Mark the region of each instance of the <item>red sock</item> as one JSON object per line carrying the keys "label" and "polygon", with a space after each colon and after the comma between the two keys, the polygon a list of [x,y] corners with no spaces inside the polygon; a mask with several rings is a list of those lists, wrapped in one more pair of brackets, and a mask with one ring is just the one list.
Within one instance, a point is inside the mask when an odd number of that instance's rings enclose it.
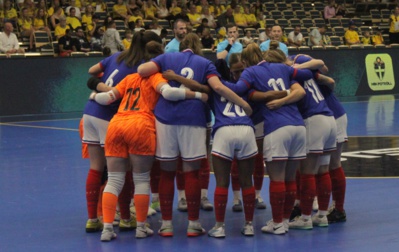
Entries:
{"label": "red sock", "polygon": [[216,187],[214,195],[215,214],[216,222],[224,222],[225,218],[226,206],[228,199],[228,188],[218,187]]}
{"label": "red sock", "polygon": [[200,175],[200,179],[201,189],[208,189],[209,185],[210,173],[210,168],[208,158],[206,158],[201,160]]}
{"label": "red sock", "polygon": [[130,219],[130,210],[129,208],[131,200],[133,196],[133,183],[132,172],[130,171],[126,172],[124,185],[118,198],[119,207],[121,216],[121,219]]}
{"label": "red sock", "polygon": [[300,200],[300,194],[301,190],[300,185],[301,187],[300,173],[299,169],[297,169],[296,174],[296,195],[295,199],[298,200]]}
{"label": "red sock", "polygon": [[285,184],[285,194],[284,211],[283,218],[288,219],[289,219],[293,208],[296,196],[297,187],[295,181],[286,181]]}
{"label": "red sock", "polygon": [[283,220],[283,216],[285,200],[285,192],[286,194],[285,182],[277,181],[271,181],[269,187],[270,202],[272,210],[272,217],[274,222],[277,223],[281,223]]}
{"label": "red sock", "polygon": [[255,158],[255,167],[253,177],[255,190],[259,190],[258,191],[262,189],[264,178],[264,167],[263,152],[262,154],[261,152],[257,154]]}
{"label": "red sock", "polygon": [[315,175],[307,174],[301,174],[300,177],[300,181],[301,185],[300,186],[301,190],[300,197],[300,207],[303,215],[311,215],[313,202],[316,195],[316,186]]}
{"label": "red sock", "polygon": [[240,191],[240,189],[241,189],[239,180],[238,176],[238,166],[236,158],[235,160],[234,158],[231,164],[231,178],[232,190],[235,191]]}
{"label": "red sock", "polygon": [[154,193],[158,193],[159,191],[160,172],[160,163],[157,159],[156,161],[154,161],[150,174],[150,180],[151,192]]}
{"label": "red sock", "polygon": [[346,187],[346,180],[343,168],[339,166],[339,168],[331,170],[330,173],[332,188],[332,195],[334,201],[335,199],[335,208],[339,211],[344,211],[344,206]]}
{"label": "red sock", "polygon": [[176,176],[176,186],[178,190],[184,190],[185,188],[185,183],[183,170],[182,165],[182,161],[180,157],[178,160]]}
{"label": "red sock", "polygon": [[187,206],[188,218],[189,220],[194,221],[199,219],[199,215],[201,196],[201,191],[199,175],[199,170],[194,170],[196,171],[192,171],[186,172],[184,173],[185,177],[185,186],[186,184],[185,190],[187,202]]}
{"label": "red sock", "polygon": [[173,205],[174,193],[174,180],[176,175],[176,171],[165,171],[161,169],[160,173],[159,194],[162,217],[163,220],[172,220]]}
{"label": "red sock", "polygon": [[253,186],[248,188],[242,189],[243,204],[244,206],[245,220],[248,221],[253,221],[253,218],[255,206],[255,189]]}
{"label": "red sock", "polygon": [[89,169],[89,170],[86,182],[86,199],[87,203],[88,217],[89,219],[93,219],[97,218],[97,206],[100,192],[101,184],[102,172],[97,171],[92,169]]}
{"label": "red sock", "polygon": [[319,206],[319,210],[324,211],[328,210],[329,200],[330,202],[331,190],[331,181],[330,177],[329,172],[324,173],[316,175],[316,187],[318,202]]}

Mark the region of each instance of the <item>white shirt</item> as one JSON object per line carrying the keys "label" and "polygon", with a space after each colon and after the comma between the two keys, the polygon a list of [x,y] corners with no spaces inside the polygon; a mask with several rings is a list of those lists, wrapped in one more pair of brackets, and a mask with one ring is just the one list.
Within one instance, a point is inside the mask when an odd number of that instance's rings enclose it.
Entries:
{"label": "white shirt", "polygon": [[303,40],[303,36],[302,33],[298,33],[298,35],[295,35],[294,31],[291,31],[288,36],[288,39],[291,39],[294,43],[295,41],[295,43]]}
{"label": "white shirt", "polygon": [[11,49],[19,49],[19,43],[17,38],[15,34],[14,33],[10,33],[10,34],[8,37],[5,32],[1,33],[0,34],[0,51],[1,53],[5,53]]}

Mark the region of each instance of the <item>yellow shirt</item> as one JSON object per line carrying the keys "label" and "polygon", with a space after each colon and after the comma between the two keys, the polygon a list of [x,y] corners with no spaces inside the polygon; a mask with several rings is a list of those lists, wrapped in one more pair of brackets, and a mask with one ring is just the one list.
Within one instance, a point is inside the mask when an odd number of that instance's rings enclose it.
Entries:
{"label": "yellow shirt", "polygon": [[349,43],[347,42],[353,43],[360,42],[358,33],[355,31],[350,30],[348,29],[345,33],[344,38],[345,36],[346,44],[349,45]]}
{"label": "yellow shirt", "polygon": [[[53,15],[54,13],[54,8],[52,7],[50,7],[47,12],[47,13],[49,17]],[[65,16],[64,12],[65,11],[61,10],[61,16]]]}
{"label": "yellow shirt", "polygon": [[81,0],[75,0],[75,7],[79,8],[83,7],[82,6]]}
{"label": "yellow shirt", "polygon": [[235,23],[239,26],[246,26],[247,24],[246,18],[245,18],[244,14],[240,13],[239,14],[235,13],[233,13]]}
{"label": "yellow shirt", "polygon": [[82,26],[81,22],[80,21],[77,17],[72,17],[68,16],[66,19],[66,24],[71,26],[74,30],[75,29],[80,26]]}
{"label": "yellow shirt", "polygon": [[155,14],[157,10],[155,6],[153,6],[145,8],[145,18],[155,18]]}
{"label": "yellow shirt", "polygon": [[256,23],[257,21],[257,20],[254,14],[244,14],[244,18],[245,16],[246,21],[248,24],[251,23]]}
{"label": "yellow shirt", "polygon": [[170,13],[174,16],[180,13],[181,13],[181,8],[177,6],[175,7],[171,7],[170,9]]}
{"label": "yellow shirt", "polygon": [[[399,16],[391,15],[390,18],[390,27],[389,32],[392,33],[398,33],[399,31]],[[395,26],[396,23],[396,28]]]}
{"label": "yellow shirt", "polygon": [[113,13],[114,11],[113,17],[116,18],[120,17],[117,13],[121,14],[122,15],[127,15],[128,10],[127,9],[126,5],[122,4],[122,5],[115,4],[113,7]]}
{"label": "yellow shirt", "polygon": [[[193,14],[189,13],[187,13],[187,17],[188,16],[191,23],[193,23],[197,21],[201,22],[201,15],[197,13]],[[199,23],[195,24],[193,24],[193,27],[197,27],[201,24]]]}
{"label": "yellow shirt", "polygon": [[13,8],[12,8],[9,10],[3,11],[5,12],[3,17],[9,19],[18,17],[16,10]]}
{"label": "yellow shirt", "polygon": [[61,37],[65,35],[66,33],[66,29],[70,27],[66,26],[65,28],[62,27],[58,24],[55,28],[54,35],[57,37]]}
{"label": "yellow shirt", "polygon": [[[210,15],[211,14],[215,13],[214,12],[214,7],[213,5],[209,5],[208,7]],[[197,13],[202,14],[202,7],[203,6],[199,5],[195,7],[197,8],[196,9]]]}
{"label": "yellow shirt", "polygon": [[220,15],[226,11],[226,7],[223,5],[219,5],[221,6],[216,6],[214,9],[214,14],[216,17]]}
{"label": "yellow shirt", "polygon": [[125,50],[129,49],[130,45],[131,45],[131,41],[128,41],[126,38],[122,40],[122,44],[124,45]]}
{"label": "yellow shirt", "polygon": [[370,45],[371,43],[371,37],[368,38],[364,37],[361,39],[361,43],[365,45]]}
{"label": "yellow shirt", "polygon": [[86,23],[88,25],[86,26],[92,25],[92,16],[86,16],[86,15],[85,13],[82,17],[82,23]]}
{"label": "yellow shirt", "polygon": [[33,23],[31,19],[18,19],[18,24],[20,27],[20,28],[22,31],[31,29],[32,25],[32,23]]}
{"label": "yellow shirt", "polygon": [[35,18],[34,21],[33,25],[35,29],[42,28],[40,27],[45,27],[45,23],[43,19],[41,19]]}
{"label": "yellow shirt", "polygon": [[375,45],[384,44],[384,40],[382,36],[383,35],[374,35],[372,38],[372,40],[374,44]]}
{"label": "yellow shirt", "polygon": [[136,22],[137,19],[142,19],[142,17],[140,16],[130,16],[128,22]]}

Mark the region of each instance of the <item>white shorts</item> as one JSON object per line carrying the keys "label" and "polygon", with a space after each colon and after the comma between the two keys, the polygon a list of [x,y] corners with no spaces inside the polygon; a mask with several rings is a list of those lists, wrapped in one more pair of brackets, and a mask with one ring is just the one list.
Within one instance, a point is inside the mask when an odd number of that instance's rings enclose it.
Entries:
{"label": "white shorts", "polygon": [[341,143],[346,142],[348,141],[347,130],[348,121],[347,118],[347,114],[345,114],[335,120],[337,128],[337,143]]}
{"label": "white shorts", "polygon": [[260,122],[262,123],[259,123],[254,126],[255,130],[255,136],[256,140],[263,139],[264,137],[264,122]]}
{"label": "white shorts", "polygon": [[239,160],[246,159],[255,156],[258,152],[254,131],[252,127],[243,125],[238,125],[234,126],[225,126],[218,129],[215,134],[212,147],[212,155],[213,155],[232,161],[235,156]]}
{"label": "white shorts", "polygon": [[109,123],[109,121],[105,120],[85,114],[83,116],[83,137],[82,142],[88,144],[94,144],[104,146],[106,134]]}
{"label": "white shorts", "polygon": [[285,126],[270,133],[264,137],[263,144],[263,156],[265,161],[267,162],[283,160],[300,160],[306,158],[306,128],[303,126]]}
{"label": "white shorts", "polygon": [[163,161],[167,161],[176,160],[180,155],[183,161],[192,161],[201,159],[206,158],[206,128],[197,126],[177,125],[170,125],[164,124],[156,120],[156,130],[157,138],[156,159]]}
{"label": "white shorts", "polygon": [[336,147],[337,129],[334,117],[332,116],[319,115],[315,115],[304,120],[306,128],[307,141],[306,142],[306,153],[321,154],[325,152],[334,151]]}

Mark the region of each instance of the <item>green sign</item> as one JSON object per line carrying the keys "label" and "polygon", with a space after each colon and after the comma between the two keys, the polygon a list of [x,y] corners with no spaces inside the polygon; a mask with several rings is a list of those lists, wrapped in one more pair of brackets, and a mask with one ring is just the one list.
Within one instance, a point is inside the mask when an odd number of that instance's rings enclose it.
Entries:
{"label": "green sign", "polygon": [[382,53],[380,54],[368,54],[365,59],[365,63],[366,67],[368,84],[371,90],[376,91],[381,91],[392,90],[395,86],[394,72],[393,69],[392,60],[389,54]]}

